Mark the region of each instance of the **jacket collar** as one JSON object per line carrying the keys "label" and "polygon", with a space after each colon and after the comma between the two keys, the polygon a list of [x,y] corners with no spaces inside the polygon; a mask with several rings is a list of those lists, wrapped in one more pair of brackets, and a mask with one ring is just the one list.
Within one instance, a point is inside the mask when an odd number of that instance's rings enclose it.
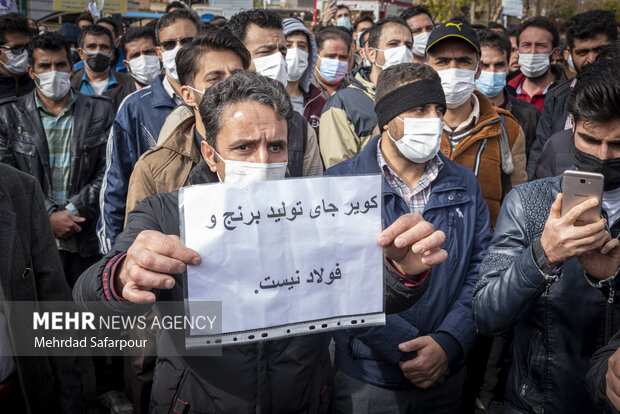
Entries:
{"label": "jacket collar", "polygon": [[151,84],[151,92],[153,97],[152,102],[152,107],[157,107],[174,108],[177,106],[173,99],[169,96],[166,90],[164,89],[163,82],[165,75],[163,74],[157,77]]}
{"label": "jacket collar", "polygon": [[[454,163],[440,153],[437,153],[444,164],[432,185],[431,194],[459,189],[464,190],[466,185],[461,172],[456,168]],[[354,173],[383,174],[377,161],[377,144],[382,135],[377,135],[371,139],[358,156],[354,157],[350,162],[354,162],[353,169]],[[384,194],[392,194],[397,196],[397,194],[388,183],[384,176],[383,183]]]}
{"label": "jacket collar", "polygon": [[[195,117],[192,109],[190,113],[188,110],[179,113],[179,121],[170,134],[161,144],[161,146],[191,159],[194,163],[198,164],[201,160],[200,150],[197,148],[195,138]],[[179,106],[172,114],[180,110],[184,106]]]}
{"label": "jacket collar", "polygon": [[362,90],[364,92],[374,100],[375,94],[375,85],[368,79],[372,68],[362,67],[355,71],[351,72],[351,83],[349,86]]}
{"label": "jacket collar", "polygon": [[192,185],[208,183],[216,183],[220,181],[217,175],[211,171],[205,161],[201,160],[199,164],[191,170],[189,177],[190,184]]}

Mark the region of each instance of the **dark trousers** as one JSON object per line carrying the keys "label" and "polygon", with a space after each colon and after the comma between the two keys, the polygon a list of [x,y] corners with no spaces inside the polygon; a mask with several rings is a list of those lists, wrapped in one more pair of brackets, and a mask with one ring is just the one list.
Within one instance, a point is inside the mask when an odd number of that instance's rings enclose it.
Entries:
{"label": "dark trousers", "polygon": [[75,283],[82,273],[92,265],[102,258],[98,255],[84,258],[77,253],[67,252],[69,251],[59,250],[59,254],[67,282],[72,289]]}
{"label": "dark trousers", "polygon": [[428,389],[415,388],[408,390],[395,390],[383,388],[360,381],[349,376],[340,371],[335,374],[335,413],[342,414],[424,414],[428,413],[439,414],[455,414],[459,412],[462,388],[466,370],[463,368],[453,376],[446,378],[444,382]]}

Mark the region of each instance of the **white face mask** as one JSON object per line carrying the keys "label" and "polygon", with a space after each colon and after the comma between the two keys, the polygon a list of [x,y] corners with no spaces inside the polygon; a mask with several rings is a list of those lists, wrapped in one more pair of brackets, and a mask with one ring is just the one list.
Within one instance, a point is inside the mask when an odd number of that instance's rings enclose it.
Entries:
{"label": "white face mask", "polygon": [[0,62],[5,68],[9,72],[14,75],[20,76],[26,73],[28,64],[28,53],[25,48],[20,54],[14,54],[9,50],[3,50],[9,60],[5,63]]}
{"label": "white face mask", "polygon": [[413,52],[416,56],[423,57],[425,56],[425,51],[426,47],[430,34],[429,32],[423,32],[413,37],[414,43],[413,48]]}
{"label": "white face mask", "polygon": [[287,50],[286,61],[288,69],[288,81],[295,82],[299,80],[303,75],[308,66],[308,60],[309,54],[301,49],[296,48],[292,48]]}
{"label": "white face mask", "polygon": [[166,72],[174,81],[179,82],[178,75],[176,68],[175,58],[181,46],[177,45],[175,48],[169,51],[162,51],[163,65]]}
{"label": "white face mask", "polygon": [[39,79],[39,83],[37,86],[43,95],[48,98],[54,100],[58,100],[65,97],[71,87],[70,79],[71,73],[67,72],[51,71],[33,75]]}
{"label": "white face mask", "polygon": [[441,79],[442,87],[445,93],[447,108],[452,109],[458,107],[466,102],[470,97],[474,90],[476,70],[470,70],[454,68],[441,70],[438,73]]}
{"label": "white face mask", "polygon": [[241,183],[276,180],[284,179],[288,162],[278,163],[269,163],[265,164],[261,163],[247,162],[228,160],[223,159],[216,151],[213,152],[225,163],[225,178],[224,182],[229,183]]}
{"label": "white face mask", "polygon": [[391,66],[402,63],[411,63],[413,60],[413,54],[411,50],[405,45],[401,46],[383,50],[384,49],[375,49],[378,51],[383,51],[384,53],[385,61],[384,65],[380,65],[375,62],[378,67],[384,70]]}
{"label": "white face mask", "polygon": [[402,138],[397,141],[393,139],[388,128],[388,135],[396,145],[399,151],[409,160],[415,163],[421,164],[426,162],[433,158],[438,152],[441,144],[441,138],[444,125],[440,118],[404,118],[396,117],[404,123],[404,133]]}
{"label": "white face mask", "polygon": [[142,55],[129,61],[131,71],[130,74],[135,80],[144,85],[150,85],[161,72],[161,65],[158,57],[151,55]]}
{"label": "white face mask", "polygon": [[518,59],[519,66],[521,71],[526,77],[531,78],[536,78],[544,74],[548,70],[550,63],[549,54],[521,54],[520,52]]}
{"label": "white face mask", "polygon": [[271,55],[253,59],[256,70],[256,72],[264,76],[278,81],[286,86],[288,82],[287,63],[281,52],[277,51]]}

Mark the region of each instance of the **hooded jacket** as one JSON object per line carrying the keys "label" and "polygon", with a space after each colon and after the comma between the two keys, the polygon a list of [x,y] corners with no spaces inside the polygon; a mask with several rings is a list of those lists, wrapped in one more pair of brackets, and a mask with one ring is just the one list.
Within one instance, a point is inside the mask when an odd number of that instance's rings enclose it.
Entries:
{"label": "hooded jacket", "polygon": [[615,293],[618,287],[618,276],[599,282],[588,277],[576,256],[564,262],[562,273],[557,277],[545,275],[537,266],[532,246],[541,236],[553,202],[561,189],[561,175],[519,185],[509,193],[504,201],[487,254],[480,268],[481,279],[474,292],[473,301],[474,320],[479,331],[484,335],[495,336],[514,328],[513,356],[505,394],[504,413],[599,413],[591,405],[586,391],[585,376],[590,364],[590,359],[596,350],[605,344],[618,329],[620,321],[620,306]]}
{"label": "hooded jacket", "polygon": [[[222,349],[222,356],[180,357],[161,356],[157,358],[151,397],[151,413],[242,413],[246,414],[265,413],[329,413],[331,404],[333,373],[330,360],[329,345],[331,335],[322,333],[234,346],[227,346]],[[117,255],[128,250],[139,233],[144,230],[154,230],[169,234],[179,235],[178,191],[148,197],[129,214],[126,226],[108,255],[84,273],[77,282],[73,291],[75,301],[104,301],[113,309],[119,312],[137,311],[140,306],[117,300],[112,295],[107,299],[104,292],[103,281],[106,265]],[[406,309],[417,301],[427,289],[431,277],[427,277],[416,287],[405,287],[384,265],[386,308],[388,312]],[[183,275],[173,275],[176,285],[170,290],[155,290],[158,301],[183,301]],[[190,184],[217,182],[217,178],[203,161],[191,171]],[[164,330],[158,330],[158,342],[169,339],[169,334]]]}
{"label": "hooded jacket", "polygon": [[375,85],[369,80],[370,68],[362,68],[351,73],[351,83],[346,88],[336,91],[328,100],[324,107],[320,120],[320,148],[324,164],[328,168],[359,153],[373,136],[373,131],[377,125],[377,119],[374,107],[375,93]]}
{"label": "hooded jacket", "polygon": [[[479,180],[482,192],[490,211],[492,225],[494,226],[499,212],[501,202],[506,192],[513,186],[527,181],[525,170],[526,161],[525,156],[525,137],[523,131],[515,119],[509,112],[493,106],[490,100],[479,91],[474,91],[480,106],[480,116],[476,123],[454,148],[446,135],[445,130],[442,136],[441,153],[452,160],[469,168],[475,172]],[[514,165],[514,172],[507,176],[502,177],[502,161],[500,153],[500,136],[503,130],[500,114],[504,117],[510,150]]]}
{"label": "hooded jacket", "polygon": [[283,29],[285,37],[294,32],[302,32],[307,36],[309,49],[308,58],[308,66],[299,81],[299,87],[301,88],[304,99],[304,110],[303,115],[315,131],[318,140],[319,138],[319,121],[326,99],[318,88],[312,84],[317,61],[317,48],[315,39],[312,33],[305,26],[302,22],[295,18],[285,18],[283,21]]}

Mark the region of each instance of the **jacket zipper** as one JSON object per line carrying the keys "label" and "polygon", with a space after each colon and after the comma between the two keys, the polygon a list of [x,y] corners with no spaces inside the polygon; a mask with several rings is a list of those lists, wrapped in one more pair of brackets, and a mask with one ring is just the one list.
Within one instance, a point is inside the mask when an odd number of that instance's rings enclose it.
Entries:
{"label": "jacket zipper", "polygon": [[532,342],[530,350],[532,352],[527,356],[529,356],[528,360],[527,375],[525,380],[521,388],[520,395],[522,398],[526,396],[526,391],[531,379],[531,372],[534,359],[539,347],[538,345],[542,334],[539,330],[535,336],[535,341]]}
{"label": "jacket zipper", "polygon": [[[469,132],[466,136],[461,139],[459,143],[461,142],[467,137],[478,132],[483,128],[494,123],[500,122],[499,118],[497,119],[491,120],[481,125],[477,128],[473,130],[469,131]],[[452,143],[452,142],[448,137],[446,133],[446,139],[447,137],[451,146],[450,158],[451,160],[453,156],[456,156],[455,152],[455,148]]]}
{"label": "jacket zipper", "polygon": [[610,284],[609,287],[609,291],[607,303],[605,306],[605,315],[604,338],[604,345],[608,342],[610,335],[611,313],[611,307],[614,302],[615,298],[615,291],[614,287]]}
{"label": "jacket zipper", "polygon": [[482,142],[478,151],[475,158],[474,167],[473,171],[475,176],[478,177],[481,159],[482,154],[486,147],[487,143],[487,139],[485,138]]}

